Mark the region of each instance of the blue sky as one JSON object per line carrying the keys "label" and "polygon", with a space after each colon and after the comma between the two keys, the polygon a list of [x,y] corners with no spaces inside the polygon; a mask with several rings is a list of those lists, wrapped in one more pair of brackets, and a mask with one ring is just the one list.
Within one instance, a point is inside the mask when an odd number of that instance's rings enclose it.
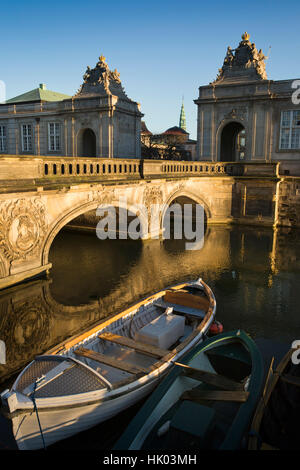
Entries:
{"label": "blue sky", "polygon": [[110,67],[118,69],[125,90],[129,97],[139,102],[148,128],[153,132],[161,132],[174,125],[178,125],[182,95],[184,97],[187,125],[191,138],[196,138],[196,106],[193,101],[198,95],[198,87],[213,81],[222,63],[228,46],[237,47],[243,32],[248,31],[251,40],[266,53],[271,45],[270,57],[267,63],[268,78],[276,80],[300,77],[299,68],[300,37],[299,33],[300,1],[217,1],[165,0],[151,2],[110,0],[102,1],[83,0],[42,2],[17,0],[13,2],[2,2],[0,9],[0,79],[6,83],[6,93],[9,98],[38,87],[39,83],[46,83],[48,89],[72,95],[79,88],[87,65],[94,67],[101,53],[105,56]]}

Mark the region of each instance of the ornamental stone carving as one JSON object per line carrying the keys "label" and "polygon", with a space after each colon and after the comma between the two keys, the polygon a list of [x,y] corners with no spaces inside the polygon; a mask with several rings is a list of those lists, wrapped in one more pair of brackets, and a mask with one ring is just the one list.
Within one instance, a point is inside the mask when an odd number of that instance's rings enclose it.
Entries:
{"label": "ornamental stone carving", "polygon": [[33,199],[20,199],[5,202],[0,205],[0,246],[6,258],[11,261],[18,259],[25,259],[29,256],[33,255],[39,248],[45,235],[47,227],[45,207],[39,198]]}
{"label": "ornamental stone carving", "polygon": [[152,206],[150,205],[157,204],[162,204],[163,199],[163,195],[162,191],[159,186],[153,186],[149,187],[146,187],[144,191],[143,198],[143,204],[148,208]]}
{"label": "ornamental stone carving", "polygon": [[223,65],[220,69],[215,81],[212,83],[217,83],[226,80],[231,80],[238,77],[239,78],[243,77],[247,79],[259,79],[266,80],[267,76],[265,68],[265,61],[268,57],[264,55],[261,49],[258,51],[255,44],[250,42],[250,36],[247,32],[242,35],[242,40],[236,49],[233,49],[229,46],[228,46]]}
{"label": "ornamental stone carving", "polygon": [[155,205],[161,205],[163,202],[163,195],[162,191],[159,186],[152,186],[150,187],[146,187],[143,194],[143,204],[147,211],[148,221],[149,226],[150,226],[151,220],[151,214],[155,214],[156,213],[155,209]]}
{"label": "ornamental stone carving", "polygon": [[3,298],[0,309],[1,311],[0,327],[2,334],[1,340],[5,341],[7,353],[7,362],[5,366],[0,366],[0,372],[2,377],[9,377],[17,369],[24,366],[27,357],[27,362],[32,358],[49,348],[51,344],[50,331],[50,321],[52,313],[46,303],[42,292],[35,295],[29,294],[24,299],[23,292],[19,290],[17,295],[13,294]]}
{"label": "ornamental stone carving", "polygon": [[112,204],[114,203],[116,199],[115,194],[115,189],[106,188],[104,189],[99,189],[91,191],[88,196],[88,202],[98,202],[99,205],[106,204]]}
{"label": "ornamental stone carving", "polygon": [[248,120],[248,107],[244,106],[238,106],[236,107],[231,109],[231,111],[225,114],[223,120],[232,119],[238,119],[242,121],[244,121]]}
{"label": "ornamental stone carving", "polygon": [[83,83],[74,97],[79,98],[86,96],[87,94],[100,95],[115,95],[123,99],[128,100],[128,98],[121,83],[120,77],[120,73],[116,69],[112,71],[110,70],[105,57],[101,55],[96,65],[92,70],[90,66],[88,66],[84,75],[83,76]]}

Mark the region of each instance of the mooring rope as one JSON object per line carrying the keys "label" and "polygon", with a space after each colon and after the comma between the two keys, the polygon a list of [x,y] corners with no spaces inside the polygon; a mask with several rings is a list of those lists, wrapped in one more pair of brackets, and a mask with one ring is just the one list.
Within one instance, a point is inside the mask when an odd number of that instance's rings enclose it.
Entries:
{"label": "mooring rope", "polygon": [[46,447],[44,438],[40,421],[39,417],[38,410],[36,403],[35,397],[35,393],[38,380],[39,379],[37,379],[34,384],[34,388],[32,398],[33,403],[34,407],[34,410],[36,413],[38,423],[40,432],[42,438],[43,446],[44,450],[46,450]]}

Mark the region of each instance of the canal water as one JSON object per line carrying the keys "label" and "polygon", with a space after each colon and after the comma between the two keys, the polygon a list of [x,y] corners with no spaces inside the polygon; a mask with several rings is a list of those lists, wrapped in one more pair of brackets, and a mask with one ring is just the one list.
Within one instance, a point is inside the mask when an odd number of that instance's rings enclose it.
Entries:
{"label": "canal water", "polygon": [[[274,233],[271,229],[241,226],[213,226],[207,228],[203,247],[199,250],[185,251],[185,240],[151,240],[146,242],[129,240],[100,240],[93,234],[64,230],[59,233],[51,246],[50,261],[53,266],[48,277],[33,280],[0,292],[0,338],[5,344],[5,352],[0,359],[0,392],[11,385],[17,373],[35,357],[66,338],[92,325],[101,319],[119,311],[152,293],[175,283],[202,277],[212,288],[217,301],[217,318],[227,331],[239,328],[250,334],[260,347],[267,367],[272,356],[278,361],[296,339],[300,339],[300,310],[299,306],[300,284],[300,240],[298,231],[281,230]],[[122,431],[141,405],[139,404],[115,418],[77,436],[53,445],[52,449],[82,449],[109,450]],[[7,421],[1,416],[0,425],[0,448],[12,448],[14,444],[9,435]]]}

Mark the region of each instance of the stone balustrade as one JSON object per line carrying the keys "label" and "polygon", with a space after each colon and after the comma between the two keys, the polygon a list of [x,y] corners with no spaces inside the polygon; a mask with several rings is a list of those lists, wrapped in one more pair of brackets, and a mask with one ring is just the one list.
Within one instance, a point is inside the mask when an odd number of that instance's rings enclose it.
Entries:
{"label": "stone balustrade", "polygon": [[[203,162],[199,161],[195,162],[173,162],[168,161],[160,163],[160,171],[158,172],[160,175],[175,176],[222,176],[226,175],[231,176],[256,176],[254,177],[264,176],[268,177],[276,176],[276,169],[277,163],[255,163],[233,162],[228,163],[218,162]],[[145,175],[152,165],[145,161],[144,166],[146,163]]]}
{"label": "stone balustrade", "polygon": [[7,184],[17,180],[21,183],[29,180],[33,183],[41,182],[46,184],[55,181],[73,180],[82,182],[104,180],[124,180],[166,178],[205,177],[269,177],[279,176],[278,163],[234,162],[228,162],[175,161],[153,160],[121,159],[85,158],[80,158],[37,156],[13,156],[1,155],[0,160],[0,181]]}
{"label": "stone balustrade", "polygon": [[89,159],[84,159],[80,158],[76,159],[72,158],[73,159],[57,159],[49,161],[48,160],[43,162],[43,178],[60,177],[97,177],[109,179],[115,179],[140,178],[140,173],[139,167],[141,161],[129,159],[128,160],[114,159],[101,159],[97,158]]}

